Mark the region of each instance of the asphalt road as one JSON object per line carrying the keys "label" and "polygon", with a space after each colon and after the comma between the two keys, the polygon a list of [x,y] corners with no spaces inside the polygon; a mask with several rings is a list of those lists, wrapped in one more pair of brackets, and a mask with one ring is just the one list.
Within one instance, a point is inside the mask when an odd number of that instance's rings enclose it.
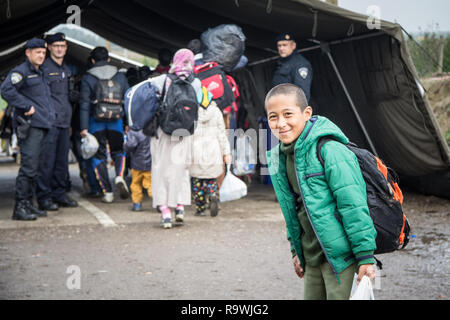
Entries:
{"label": "asphalt road", "polygon": [[[12,163],[0,161],[0,299],[199,299],[251,300],[256,299],[285,300],[303,299],[303,280],[298,279],[293,270],[285,229],[285,224],[271,187],[254,182],[249,189],[248,196],[240,200],[221,204],[221,210],[218,217],[193,217],[193,207],[187,207],[186,222],[169,230],[159,227],[160,216],[151,206],[151,199],[145,198],[142,212],[130,212],[131,201],[118,199],[112,204],[104,204],[98,199],[80,198],[81,184],[76,166],[71,164],[71,173],[74,183],[74,190],[71,195],[81,200],[79,208],[63,208],[56,212],[50,212],[48,217],[29,222],[11,220],[14,182],[18,167]],[[385,264],[376,281],[375,299],[449,299],[450,249],[448,243],[450,236],[450,200],[407,193],[405,197],[405,211],[411,223],[413,237],[406,250],[377,257]]]}

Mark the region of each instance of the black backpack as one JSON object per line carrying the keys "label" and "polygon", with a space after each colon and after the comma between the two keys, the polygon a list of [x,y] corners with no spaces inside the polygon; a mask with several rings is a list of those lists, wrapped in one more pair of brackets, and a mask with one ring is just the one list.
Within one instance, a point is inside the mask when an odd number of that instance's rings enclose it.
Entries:
{"label": "black backpack", "polygon": [[[399,249],[403,249],[409,241],[410,226],[406,217],[402,209],[403,196],[398,184],[398,178],[396,172],[385,165],[382,160],[375,156],[370,151],[358,147],[355,143],[350,143],[346,145],[357,157],[366,186],[368,208],[377,233],[375,254],[389,253]],[[321,155],[321,148],[327,142],[332,140],[336,141],[332,136],[326,136],[319,139],[316,150],[318,159],[324,168],[324,160]],[[381,269],[381,263],[377,260],[378,265]]]}
{"label": "black backpack", "polygon": [[93,115],[95,120],[100,121],[106,122],[115,121],[122,118],[124,114],[123,103],[123,94],[121,85],[116,80],[115,82],[112,77],[111,79],[99,79],[96,84],[94,88],[95,100],[93,101],[94,107],[94,113]]}
{"label": "black backpack", "polygon": [[185,80],[177,77],[176,75],[168,74],[167,76],[171,81],[167,93],[165,93],[166,89],[166,82],[164,85],[159,110],[157,114],[158,120],[158,124],[161,128],[163,132],[169,135],[180,136],[186,136],[191,135],[194,133],[196,121],[198,120],[198,109],[197,94],[191,83],[195,79],[193,75],[191,75]]}

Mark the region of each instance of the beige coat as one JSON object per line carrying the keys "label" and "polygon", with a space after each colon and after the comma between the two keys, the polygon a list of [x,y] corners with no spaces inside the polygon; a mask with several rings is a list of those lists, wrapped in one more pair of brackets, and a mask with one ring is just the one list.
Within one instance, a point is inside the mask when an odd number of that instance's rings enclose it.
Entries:
{"label": "beige coat", "polygon": [[230,155],[230,144],[227,138],[222,112],[213,101],[206,109],[199,107],[197,127],[194,131],[192,149],[192,162],[189,169],[190,176],[198,178],[216,178],[222,174],[223,170],[223,155]]}
{"label": "beige coat", "polygon": [[171,207],[175,207],[179,204],[186,205],[191,205],[191,192],[189,171],[189,167],[191,151],[192,136],[179,138],[167,135],[158,127],[157,134],[159,139],[151,138],[152,169],[152,183],[153,207],[165,205]]}

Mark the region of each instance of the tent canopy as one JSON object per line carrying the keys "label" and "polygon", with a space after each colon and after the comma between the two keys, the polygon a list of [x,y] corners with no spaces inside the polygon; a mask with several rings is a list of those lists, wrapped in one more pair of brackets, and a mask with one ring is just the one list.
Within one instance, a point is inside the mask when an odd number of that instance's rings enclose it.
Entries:
{"label": "tent canopy", "polygon": [[[58,24],[66,22],[73,12],[67,13],[69,5],[77,5],[81,10],[80,22],[82,26],[117,44],[143,54],[156,57],[158,51],[164,47],[174,50],[185,46],[192,38],[199,38],[202,32],[219,24],[232,23],[239,25],[247,37],[245,54],[249,59],[249,65],[234,74],[241,91],[242,105],[248,112],[248,117],[252,125],[256,128],[258,118],[264,116],[263,97],[270,88],[271,80],[276,61],[270,58],[276,56],[274,40],[277,34],[287,31],[294,33],[298,48],[313,66],[313,76],[311,105],[316,113],[326,116],[337,123],[352,140],[361,146],[374,148],[379,156],[408,182],[415,184],[421,191],[450,197],[450,151],[426,98],[422,95],[418,85],[417,74],[406,47],[401,28],[398,24],[382,21],[378,29],[368,28],[368,17],[316,0],[157,0],[149,1],[143,0],[119,1],[93,0],[66,1],[46,0],[34,1],[32,6],[24,0],[2,2],[0,9],[0,52],[19,45],[28,39],[42,34]],[[1,56],[0,71],[10,69],[15,61],[11,54]]]}
{"label": "tent canopy", "polygon": [[[299,47],[304,47],[310,43],[307,39],[319,39],[323,41],[330,41],[373,32],[366,25],[367,17],[356,13],[315,0],[283,0],[279,1],[265,0],[239,0],[231,1],[209,0],[133,0],[126,3],[122,1],[92,0],[67,1],[51,0],[34,1],[32,7],[27,0],[16,0],[9,2],[8,7],[0,7],[0,21],[1,25],[0,52],[27,40],[38,34],[42,34],[58,24],[72,21],[74,11],[69,7],[76,4],[81,10],[80,20],[81,25],[122,46],[143,54],[155,56],[160,48],[177,49],[186,45],[189,40],[199,37],[202,32],[209,28],[225,23],[235,23],[242,27],[247,39],[247,48],[246,55],[252,60],[272,56],[275,52],[274,38],[280,33],[288,30],[296,35]],[[398,25],[382,21],[383,31],[396,32]]]}

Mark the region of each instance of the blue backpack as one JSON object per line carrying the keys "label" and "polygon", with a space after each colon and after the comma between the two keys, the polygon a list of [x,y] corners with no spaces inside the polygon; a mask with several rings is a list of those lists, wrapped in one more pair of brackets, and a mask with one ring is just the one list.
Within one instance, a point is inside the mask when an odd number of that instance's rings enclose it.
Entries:
{"label": "blue backpack", "polygon": [[125,94],[125,101],[124,105],[128,123],[131,129],[138,131],[144,129],[153,119],[159,107],[159,99],[157,96],[157,91],[155,86],[151,84],[150,80],[145,80],[128,89]]}

